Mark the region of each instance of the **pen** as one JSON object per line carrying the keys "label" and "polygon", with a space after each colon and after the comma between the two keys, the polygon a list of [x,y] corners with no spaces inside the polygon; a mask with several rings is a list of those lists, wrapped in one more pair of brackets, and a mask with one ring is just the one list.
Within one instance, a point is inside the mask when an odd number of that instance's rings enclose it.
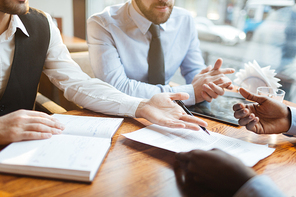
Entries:
{"label": "pen", "polygon": [[[180,100],[175,100],[176,103],[180,106],[181,106],[184,111],[189,115],[193,116],[193,115],[187,108],[184,103]],[[210,135],[210,134],[205,127],[199,125],[202,129],[203,130],[208,134]]]}

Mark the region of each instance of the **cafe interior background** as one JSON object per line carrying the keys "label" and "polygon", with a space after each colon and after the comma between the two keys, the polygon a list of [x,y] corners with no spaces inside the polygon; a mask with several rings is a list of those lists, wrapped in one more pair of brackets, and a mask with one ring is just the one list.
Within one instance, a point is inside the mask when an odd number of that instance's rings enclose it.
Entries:
{"label": "cafe interior background", "polygon": [[[274,77],[280,78],[281,89],[286,90],[285,100],[296,102],[296,8],[294,5],[294,0],[175,0],[175,5],[186,9],[190,11],[195,20],[200,41],[200,47],[207,65],[213,65],[217,58],[222,58],[224,62],[222,67],[230,67],[234,68],[238,71],[244,68],[244,64],[251,61],[256,60],[261,67],[269,66],[278,74]],[[44,11],[50,14],[54,19],[62,34],[69,37],[75,37],[86,40],[86,20],[93,14],[103,11],[105,7],[112,5],[126,2],[126,0],[53,0],[49,1],[43,0],[30,0],[30,6]],[[171,81],[181,84],[185,83],[184,79],[180,76],[180,72],[177,72]],[[231,74],[230,78],[235,80],[235,74]]]}

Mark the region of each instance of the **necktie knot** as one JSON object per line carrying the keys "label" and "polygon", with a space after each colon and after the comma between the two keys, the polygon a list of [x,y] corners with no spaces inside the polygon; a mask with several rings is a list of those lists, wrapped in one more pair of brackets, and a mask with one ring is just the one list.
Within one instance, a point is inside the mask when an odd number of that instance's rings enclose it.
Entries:
{"label": "necktie knot", "polygon": [[152,23],[149,29],[149,30],[153,37],[159,37],[160,35],[160,26]]}

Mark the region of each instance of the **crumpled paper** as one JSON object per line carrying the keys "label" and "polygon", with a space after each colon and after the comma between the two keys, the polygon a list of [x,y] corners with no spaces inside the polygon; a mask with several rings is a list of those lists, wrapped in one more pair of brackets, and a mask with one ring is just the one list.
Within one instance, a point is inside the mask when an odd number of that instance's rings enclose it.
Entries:
{"label": "crumpled paper", "polygon": [[281,80],[275,77],[275,74],[276,76],[275,70],[271,70],[269,65],[268,66],[261,68],[258,63],[254,60],[253,63],[249,62],[245,64],[244,69],[241,69],[235,74],[236,78],[233,82],[239,86],[244,88],[248,90],[253,93],[257,93],[257,87],[265,86],[267,87],[271,87],[275,89],[281,87],[281,84],[277,83]]}

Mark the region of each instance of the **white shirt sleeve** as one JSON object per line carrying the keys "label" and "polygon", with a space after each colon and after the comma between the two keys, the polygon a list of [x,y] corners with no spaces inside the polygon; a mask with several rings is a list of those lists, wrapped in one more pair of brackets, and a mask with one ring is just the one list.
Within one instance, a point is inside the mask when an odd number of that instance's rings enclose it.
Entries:
{"label": "white shirt sleeve", "polygon": [[282,193],[276,185],[268,176],[262,175],[257,175],[244,184],[235,194],[233,197],[285,197],[286,195]]}
{"label": "white shirt sleeve", "polygon": [[291,135],[295,137],[296,135],[296,108],[290,107],[289,107],[291,114],[291,124],[290,128],[286,133],[286,134]]}
{"label": "white shirt sleeve", "polygon": [[87,109],[98,112],[115,115],[135,117],[135,113],[138,106],[142,99],[129,96],[119,91],[112,86],[96,78],[91,78],[81,70],[79,66],[72,60],[68,50],[63,43],[59,30],[53,22],[51,17],[47,14],[50,27],[50,42],[43,72],[47,75],[52,83],[64,92],[65,98]]}

